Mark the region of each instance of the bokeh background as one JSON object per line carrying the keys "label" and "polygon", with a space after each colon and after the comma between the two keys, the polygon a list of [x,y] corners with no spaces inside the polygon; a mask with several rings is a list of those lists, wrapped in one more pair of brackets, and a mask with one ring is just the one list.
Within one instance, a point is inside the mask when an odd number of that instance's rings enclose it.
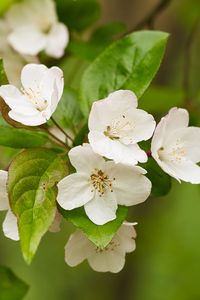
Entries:
{"label": "bokeh background", "polygon": [[[63,221],[61,232],[57,234],[47,233],[42,242],[31,266],[27,266],[23,260],[20,250],[19,244],[5,238],[0,230],[0,264],[8,266],[21,278],[31,286],[25,300],[94,300],[196,300],[200,300],[200,186],[182,183],[181,185],[173,180],[171,192],[166,196],[161,198],[150,198],[143,204],[132,209],[128,219],[138,222],[137,229],[138,234],[136,251],[128,256],[125,267],[120,274],[103,274],[92,271],[86,262],[76,268],[71,268],[64,263],[64,247],[69,235],[73,230],[73,226]],[[172,106],[187,106],[191,113],[191,124],[200,125],[200,61],[199,57],[200,49],[200,33],[198,22],[200,15],[200,0],[171,0],[155,19],[154,29],[170,32],[170,37],[165,57],[159,72],[149,89],[140,101],[140,106],[159,117],[167,112],[168,108]],[[101,8],[101,16],[93,27],[113,21],[120,21],[127,25],[127,30],[133,29],[160,2],[155,0],[99,0]],[[8,148],[1,148],[0,164],[4,168],[15,151]],[[14,1],[0,0],[0,14]],[[63,60],[60,64],[68,77],[66,64]],[[0,213],[0,221],[3,222],[4,213]],[[60,0],[59,6],[66,1]],[[85,36],[89,35],[90,28]],[[87,59],[83,64],[88,64]]]}

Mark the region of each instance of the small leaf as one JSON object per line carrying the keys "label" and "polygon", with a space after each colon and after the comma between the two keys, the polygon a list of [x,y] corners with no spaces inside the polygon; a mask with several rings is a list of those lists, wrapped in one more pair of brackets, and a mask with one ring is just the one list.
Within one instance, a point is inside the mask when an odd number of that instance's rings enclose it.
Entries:
{"label": "small leaf", "polygon": [[148,162],[144,164],[142,164],[142,166],[147,172],[146,176],[147,176],[152,183],[152,186],[151,195],[157,197],[161,196],[165,196],[170,191],[171,187],[171,177],[162,170],[158,165],[153,158],[149,157]]}
{"label": "small leaf", "polygon": [[42,237],[46,232],[53,221],[56,213],[56,202],[57,190],[56,183],[62,179],[66,175],[67,171],[66,164],[58,154],[48,149],[32,149],[26,150],[19,154],[13,161],[10,166],[9,171],[8,186],[9,198],[12,211],[14,212],[18,219],[18,224],[21,246],[24,258],[28,264],[30,263],[36,251]]}
{"label": "small leaf", "polygon": [[87,117],[92,103],[97,100],[106,97],[110,92],[121,89],[128,89],[134,91],[139,98],[142,95],[149,85],[156,73],[159,67],[164,54],[166,44],[168,36],[167,33],[156,31],[138,31],[124,37],[111,45],[98,57],[94,61],[85,71],[82,78],[80,94],[81,98],[81,108],[85,116]]}
{"label": "small leaf", "polygon": [[31,148],[38,147],[43,145],[48,141],[48,137],[45,133],[39,132],[35,132],[23,129],[17,129],[12,127],[6,126],[1,126],[0,124],[0,145],[8,147],[17,149],[24,148]]}
{"label": "small leaf", "polygon": [[91,221],[88,218],[85,213],[83,208],[80,208],[69,211],[67,211],[59,207],[59,209],[64,218],[73,223],[73,224],[84,232],[88,238],[90,240],[98,247],[103,248],[107,246],[112,239],[114,235],[118,229],[125,219],[127,215],[128,210],[127,207],[120,206],[117,211],[117,218],[114,220],[105,224],[100,226],[95,224]]}
{"label": "small leaf", "polygon": [[28,285],[18,278],[15,275],[9,268],[2,266],[0,266],[0,300],[22,300],[26,294],[29,288]]}

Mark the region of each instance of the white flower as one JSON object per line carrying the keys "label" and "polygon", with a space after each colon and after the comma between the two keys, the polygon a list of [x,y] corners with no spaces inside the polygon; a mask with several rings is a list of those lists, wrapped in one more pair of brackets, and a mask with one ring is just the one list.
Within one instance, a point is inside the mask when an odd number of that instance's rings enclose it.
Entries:
{"label": "white flower", "polygon": [[3,231],[5,236],[13,240],[19,241],[19,236],[17,223],[17,219],[15,215],[12,212],[10,208],[7,191],[6,188],[6,184],[8,175],[9,174],[5,171],[0,170],[0,211],[8,210],[7,211],[6,217],[3,223]]}
{"label": "white flower", "polygon": [[167,173],[178,180],[182,180],[188,182],[196,184],[200,184],[200,168],[197,164],[200,160],[200,128],[194,127],[188,127],[189,121],[189,116],[188,112],[184,109],[172,108],[166,116],[162,118],[155,131],[152,141],[151,149],[152,155],[162,169]]}
{"label": "white flower", "polygon": [[124,266],[125,262],[125,255],[135,250],[136,246],[135,239],[136,237],[136,233],[132,223],[125,222],[119,229],[110,243],[103,249],[96,247],[79,229],[73,234],[70,237],[65,247],[65,259],[66,263],[72,267],[76,266],[82,262],[87,259],[89,264],[93,270],[100,272],[109,272],[116,273],[121,271]]}
{"label": "white flower", "polygon": [[67,210],[71,210],[75,208],[83,206],[87,215],[91,221],[98,225],[104,224],[116,218],[116,212],[118,204],[128,206],[134,205],[144,201],[148,198],[151,190],[151,181],[143,175],[147,172],[140,167],[117,164],[111,161],[105,161],[103,157],[93,152],[90,145],[86,144],[82,146],[78,146],[69,151],[69,157],[73,166],[76,168],[77,172],[66,177],[58,183],[58,195],[57,200],[60,206]]}
{"label": "white flower", "polygon": [[136,164],[139,162],[147,162],[147,155],[137,144],[138,142],[149,139],[152,135],[155,128],[155,122],[152,116],[146,112],[137,108],[137,98],[133,92],[126,90],[119,90],[112,93],[106,98],[102,100],[94,102],[89,117],[89,141],[94,151],[99,154],[113,160],[117,163]]}
{"label": "white flower", "polygon": [[22,86],[21,91],[14,86],[9,84],[0,87],[0,95],[11,109],[9,113],[10,118],[21,123],[25,125],[32,126],[37,126],[42,124],[49,120],[51,116],[55,110],[60,99],[62,95],[63,89],[63,74],[62,70],[57,67],[53,67],[49,69],[45,65],[32,64],[28,64],[22,69],[21,76],[21,80]]}
{"label": "white flower", "polygon": [[69,34],[67,28],[63,23],[59,23],[57,19],[55,4],[53,0],[26,0],[24,1],[13,5],[6,15],[5,18],[8,23],[10,27],[11,32],[8,36],[8,40],[12,47],[17,51],[22,54],[29,55],[37,55],[40,51],[45,50],[48,55],[57,58],[63,56],[65,47],[68,43],[69,39]]}

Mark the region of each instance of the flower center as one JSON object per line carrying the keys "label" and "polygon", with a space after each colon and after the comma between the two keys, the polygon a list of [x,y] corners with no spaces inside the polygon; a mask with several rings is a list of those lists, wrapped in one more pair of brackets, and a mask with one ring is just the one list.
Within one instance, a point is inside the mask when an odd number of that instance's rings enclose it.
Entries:
{"label": "flower center", "polygon": [[111,125],[109,125],[107,126],[105,132],[104,130],[104,135],[108,137],[113,140],[119,139],[125,137],[129,134],[129,132],[133,130],[133,125],[128,119],[127,121],[125,115],[121,115],[123,116],[119,119],[112,122]]}
{"label": "flower center", "polygon": [[105,248],[98,247],[97,246],[95,250],[97,254],[98,253],[103,253],[107,251],[113,251],[118,247],[120,246],[120,243],[116,241],[112,240]]}
{"label": "flower center", "polygon": [[42,97],[39,91],[33,91],[31,88],[27,89],[21,88],[22,93],[26,96],[31,103],[33,103],[36,109],[41,112],[45,110],[48,106],[48,104],[47,100]]}
{"label": "flower center", "polygon": [[101,170],[95,169],[94,173],[91,174],[90,179],[92,183],[93,188],[100,194],[100,197],[105,193],[108,188],[111,192],[113,192],[112,187],[112,180],[116,180],[115,179],[114,177],[111,181],[111,179],[109,179],[108,175],[107,175]]}
{"label": "flower center", "polygon": [[186,154],[186,150],[183,146],[178,143],[176,143],[176,145],[169,150],[171,151],[167,151],[163,148],[165,147],[161,147],[158,151],[159,158],[162,160],[168,160],[173,162],[174,161],[179,162],[183,160],[185,158]]}

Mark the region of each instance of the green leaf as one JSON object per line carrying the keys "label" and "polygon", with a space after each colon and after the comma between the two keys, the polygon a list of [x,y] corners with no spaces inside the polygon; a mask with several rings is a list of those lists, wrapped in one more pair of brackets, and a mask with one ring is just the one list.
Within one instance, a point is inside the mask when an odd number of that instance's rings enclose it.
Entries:
{"label": "green leaf", "polygon": [[31,148],[38,147],[45,144],[48,140],[48,136],[44,133],[38,131],[38,132],[29,131],[24,129],[18,129],[7,126],[1,126],[0,124],[0,145],[17,149],[24,148]]}
{"label": "green leaf", "polygon": [[21,153],[14,159],[9,168],[8,190],[10,203],[12,211],[14,212],[18,219],[18,223],[21,246],[24,258],[28,264],[30,263],[38,247],[40,241],[42,237],[46,232],[54,219],[56,211],[56,200],[57,190],[56,183],[62,179],[66,175],[67,171],[66,164],[58,154],[50,150],[43,148],[36,149],[32,149],[26,150]]}
{"label": "green leaf", "polygon": [[152,186],[151,195],[157,197],[167,195],[171,188],[171,177],[163,171],[162,170],[158,165],[153,158],[149,157],[148,162],[144,164],[142,164],[142,166],[147,172],[146,176],[149,178],[152,183]]}
{"label": "green leaf", "polygon": [[77,99],[77,95],[75,91],[73,89],[66,87],[63,94],[62,98],[57,107],[56,111],[53,116],[58,123],[64,128],[66,128],[70,129],[74,132],[76,132],[78,128],[81,124],[81,121],[83,117],[79,107],[79,104]]}
{"label": "green leaf", "polygon": [[82,31],[84,30],[97,21],[100,16],[100,12],[101,12],[99,3],[95,0],[64,0],[66,1],[60,0],[56,1],[57,5],[57,9],[59,17],[59,20],[63,22],[68,26],[70,30]]}
{"label": "green leaf", "polygon": [[3,61],[4,60],[0,59],[0,85],[3,85],[8,83],[7,75],[6,75],[3,63]]}
{"label": "green leaf", "polygon": [[19,300],[23,299],[27,292],[29,287],[28,286],[28,285],[18,278],[15,275],[9,268],[2,266],[0,266],[0,300]]}
{"label": "green leaf", "polygon": [[117,211],[117,218],[114,220],[105,224],[100,226],[95,224],[91,221],[88,218],[85,213],[83,208],[80,208],[69,211],[67,211],[59,207],[59,209],[64,218],[73,223],[73,224],[84,232],[88,238],[90,240],[98,247],[103,248],[107,246],[122,223],[125,219],[127,215],[128,209],[127,207],[120,206]]}
{"label": "green leaf", "polygon": [[156,31],[138,31],[124,37],[111,45],[87,68],[82,77],[80,94],[81,98],[81,107],[84,114],[87,118],[92,102],[94,101],[106,97],[110,92],[121,89],[128,89],[134,91],[139,98],[142,95],[149,85],[156,73],[159,67],[164,54],[166,44],[168,36],[167,33]]}

